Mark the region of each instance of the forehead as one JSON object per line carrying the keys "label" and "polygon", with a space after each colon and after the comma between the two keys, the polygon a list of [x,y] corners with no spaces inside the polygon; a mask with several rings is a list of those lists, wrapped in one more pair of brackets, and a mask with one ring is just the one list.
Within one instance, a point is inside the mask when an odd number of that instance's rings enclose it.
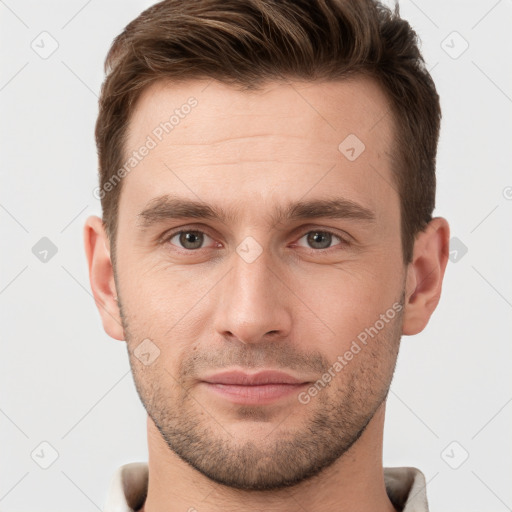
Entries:
{"label": "forehead", "polygon": [[[160,124],[170,120],[174,113],[172,137],[166,137],[168,145],[179,144],[191,135],[185,131],[193,125],[195,135],[199,135],[204,144],[216,143],[227,133],[240,134],[241,129],[254,137],[253,128],[261,128],[265,133],[278,132],[286,126],[286,135],[310,135],[315,142],[323,135],[329,134],[339,138],[348,133],[358,132],[359,137],[375,147],[378,141],[391,135],[392,125],[389,104],[383,91],[373,79],[363,76],[335,81],[269,82],[254,90],[242,89],[212,80],[199,80],[177,83],[161,80],[145,88],[137,102],[131,116],[127,132],[127,148],[135,147],[142,136],[152,133]],[[288,121],[301,118],[306,123],[292,124]],[[187,108],[192,98],[197,101],[197,107]],[[172,132],[164,132],[164,137]]]}
{"label": "forehead", "polygon": [[218,204],[229,202],[256,212],[267,198],[298,199],[314,189],[315,195],[332,192],[335,188],[342,194],[371,208],[396,192],[392,186],[390,151],[393,129],[388,102],[380,87],[369,78],[358,77],[346,81],[269,83],[257,90],[247,91],[214,81],[195,81],[180,83],[157,82],[142,92],[130,120],[125,146],[126,160],[133,159],[124,180],[120,211],[125,207],[131,212],[166,192],[197,199],[210,199]]}

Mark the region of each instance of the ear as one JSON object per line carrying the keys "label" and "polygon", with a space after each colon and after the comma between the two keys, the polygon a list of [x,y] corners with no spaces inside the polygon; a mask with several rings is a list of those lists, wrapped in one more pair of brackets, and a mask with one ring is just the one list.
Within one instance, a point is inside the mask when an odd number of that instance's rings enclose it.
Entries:
{"label": "ear", "polygon": [[118,305],[116,300],[117,296],[113,269],[110,256],[110,244],[103,225],[102,219],[96,216],[91,216],[86,221],[84,227],[84,245],[88,263],[90,284],[94,298],[100,314],[105,332],[114,339],[121,340],[125,339]]}
{"label": "ear", "polygon": [[430,221],[426,228],[417,235],[414,245],[412,262],[408,264],[406,283],[405,311],[403,321],[403,335],[409,335],[417,334],[425,328],[440,299],[443,278],[449,255],[449,224],[443,217],[436,217]]}

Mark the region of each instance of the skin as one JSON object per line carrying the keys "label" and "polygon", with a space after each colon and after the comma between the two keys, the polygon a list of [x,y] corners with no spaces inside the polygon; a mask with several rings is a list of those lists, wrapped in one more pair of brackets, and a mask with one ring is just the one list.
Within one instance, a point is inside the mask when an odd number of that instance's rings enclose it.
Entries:
{"label": "skin", "polygon": [[[412,263],[405,265],[402,257],[399,196],[393,185],[390,154],[394,127],[386,97],[377,85],[364,77],[348,81],[267,83],[262,90],[248,92],[215,82],[193,81],[182,84],[155,83],[142,94],[130,121],[127,154],[141,146],[155,127],[192,95],[199,103],[124,179],[120,198],[116,269],[112,267],[109,241],[97,216],[87,218],[84,234],[92,290],[107,334],[126,343],[138,393],[148,412],[149,486],[145,512],[189,510],[227,511],[234,510],[394,511],[383,484],[382,442],[386,397],[392,378],[401,336],[422,332],[438,303],[448,256],[449,227],[445,219],[437,216],[416,238]],[[207,388],[200,379],[222,369],[279,369],[310,383],[317,381],[360,334],[395,304],[404,306],[306,405],[294,393],[267,405],[234,404]],[[274,221],[275,208],[298,200],[346,198],[374,212],[374,221],[322,218]],[[143,231],[139,214],[155,199],[164,193],[219,206],[234,213],[230,219],[161,219]],[[366,148],[354,162],[344,157],[337,147],[348,134],[356,134]],[[137,347],[146,338],[160,351],[152,364],[144,365],[136,356]],[[250,235],[262,253],[250,263],[235,250]],[[171,231],[205,232],[197,250]],[[327,238],[310,238],[318,230]]]}

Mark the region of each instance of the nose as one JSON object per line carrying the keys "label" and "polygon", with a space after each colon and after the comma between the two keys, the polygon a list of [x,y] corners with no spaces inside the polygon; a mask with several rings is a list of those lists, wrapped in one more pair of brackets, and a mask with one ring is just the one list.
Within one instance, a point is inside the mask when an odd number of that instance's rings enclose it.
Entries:
{"label": "nose", "polygon": [[284,339],[289,337],[292,324],[292,310],[294,296],[281,276],[278,267],[267,252],[263,251],[261,255],[254,261],[246,261],[236,253],[233,256],[233,265],[218,291],[215,326],[216,330],[222,337],[239,341],[245,344],[256,344],[261,341]]}

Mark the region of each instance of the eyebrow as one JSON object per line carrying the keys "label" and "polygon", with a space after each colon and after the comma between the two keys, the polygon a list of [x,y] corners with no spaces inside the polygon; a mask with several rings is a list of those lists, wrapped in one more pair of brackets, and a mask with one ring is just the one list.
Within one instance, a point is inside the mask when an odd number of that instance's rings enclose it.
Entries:
{"label": "eyebrow", "polygon": [[[165,220],[180,219],[192,219],[217,220],[223,223],[235,223],[239,216],[233,210],[227,210],[220,206],[210,205],[204,202],[186,199],[166,194],[152,199],[137,216],[138,224],[142,230]],[[268,217],[273,225],[286,221],[293,221],[318,218],[346,219],[371,223],[376,223],[376,216],[373,211],[349,199],[338,197],[327,199],[316,199],[291,203],[284,206],[277,206],[274,212]]]}

